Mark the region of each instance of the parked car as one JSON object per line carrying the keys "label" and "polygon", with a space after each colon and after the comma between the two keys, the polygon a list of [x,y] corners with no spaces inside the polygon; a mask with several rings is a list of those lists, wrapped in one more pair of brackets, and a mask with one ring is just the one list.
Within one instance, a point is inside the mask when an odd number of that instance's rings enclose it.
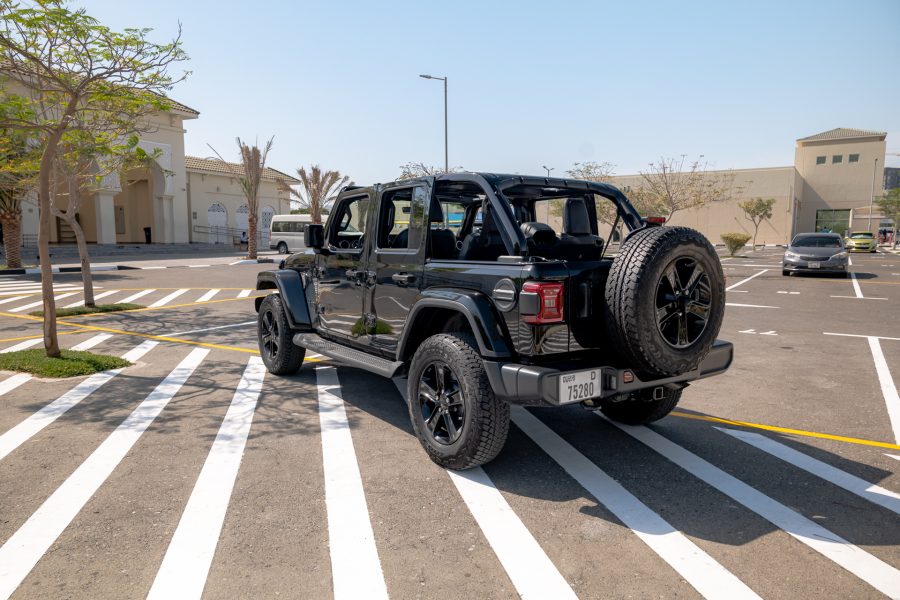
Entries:
{"label": "parked car", "polygon": [[830,233],[802,233],[794,237],[784,254],[782,275],[788,276],[796,272],[825,272],[847,274],[849,256],[839,234]]}
{"label": "parked car", "polygon": [[875,236],[872,232],[864,231],[862,232],[852,232],[849,236],[844,239],[844,243],[847,250],[851,252],[876,252],[877,242]]}
{"label": "parked car", "polygon": [[286,215],[276,215],[272,218],[270,239],[269,246],[270,250],[277,250],[281,254],[286,254],[305,249],[304,238],[304,231],[305,225],[311,222],[311,216],[300,214],[301,215],[288,214]]}
{"label": "parked car", "polygon": [[[608,184],[568,179],[472,173],[454,173],[341,191],[325,225],[307,224],[307,251],[287,257],[278,269],[258,273],[256,288],[274,292],[256,299],[259,350],[269,373],[291,375],[301,367],[307,350],[386,377],[407,376],[408,412],[420,443],[433,461],[450,469],[466,469],[491,461],[504,446],[510,422],[510,404],[554,407],[576,404],[603,411],[609,418],[631,424],[649,423],[670,413],[691,381],[723,373],[732,362],[732,343],[716,339],[725,310],[724,275],[715,249],[701,233],[684,227],[666,227],[645,222],[620,190]],[[614,258],[598,234],[597,204],[609,201],[628,233]],[[562,221],[550,220],[561,232],[538,218],[558,206]]]}

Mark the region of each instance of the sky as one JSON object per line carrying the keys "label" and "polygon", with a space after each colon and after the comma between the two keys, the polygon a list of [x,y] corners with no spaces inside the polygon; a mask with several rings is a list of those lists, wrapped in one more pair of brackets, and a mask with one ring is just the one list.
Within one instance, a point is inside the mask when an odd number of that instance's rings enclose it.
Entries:
{"label": "sky", "polygon": [[[181,25],[190,76],[171,92],[172,97],[200,111],[200,118],[186,122],[186,153],[212,157],[211,146],[227,159],[237,159],[235,137],[262,142],[275,135],[268,166],[293,174],[299,166],[316,164],[343,172],[361,185],[394,180],[405,162],[444,165],[443,82],[418,78],[421,73],[449,78],[449,164],[466,170],[542,174],[544,164],[560,176],[576,162],[610,162],[617,174],[636,173],[663,157],[700,158],[712,168],[749,168],[793,165],[795,139],[838,127],[887,131],[888,152],[900,153],[900,0],[759,0],[751,2],[565,2],[497,1],[397,2],[174,0],[81,0],[74,3],[111,28],[151,27],[153,41],[168,41]],[[900,156],[887,156],[887,166],[900,166]]]}

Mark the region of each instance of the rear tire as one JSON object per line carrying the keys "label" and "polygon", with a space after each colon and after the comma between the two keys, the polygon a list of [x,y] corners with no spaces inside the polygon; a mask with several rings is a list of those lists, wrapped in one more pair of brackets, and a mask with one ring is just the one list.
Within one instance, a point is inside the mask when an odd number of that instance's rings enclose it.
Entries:
{"label": "rear tire", "polygon": [[666,395],[661,399],[652,401],[652,390],[643,390],[635,394],[633,398],[620,402],[609,404],[601,407],[601,412],[612,420],[629,425],[640,425],[657,421],[668,415],[677,405],[681,397],[682,389],[674,390],[666,388]]}
{"label": "rear tire", "polygon": [[505,444],[509,429],[510,413],[509,405],[495,397],[487,377],[482,360],[475,348],[475,342],[471,335],[458,333],[432,335],[420,345],[412,359],[408,381],[408,407],[413,428],[420,442],[432,461],[447,469],[462,470],[482,465],[496,457]]}
{"label": "rear tire", "polygon": [[302,365],[305,355],[305,349],[293,344],[293,334],[288,322],[283,303],[278,294],[272,293],[265,297],[260,305],[257,325],[259,350],[263,361],[269,372],[276,375],[291,375],[296,373]]}
{"label": "rear tire", "polygon": [[277,250],[279,254],[288,254],[289,250],[287,244],[284,242],[280,242],[277,246]]}
{"label": "rear tire", "polygon": [[787,270],[783,269],[782,272],[782,276],[790,276],[790,272]]}
{"label": "rear tire", "polygon": [[605,291],[607,324],[611,339],[628,364],[641,374],[652,377],[677,375],[695,369],[707,355],[719,331],[724,313],[725,301],[724,276],[719,258],[709,241],[697,231],[682,227],[649,227],[635,232],[626,239],[611,268]]}

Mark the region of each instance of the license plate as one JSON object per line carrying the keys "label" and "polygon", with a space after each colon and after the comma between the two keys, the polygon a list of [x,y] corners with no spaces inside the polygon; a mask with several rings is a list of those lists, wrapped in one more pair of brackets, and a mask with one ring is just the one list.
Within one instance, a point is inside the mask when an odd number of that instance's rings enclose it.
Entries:
{"label": "license plate", "polygon": [[599,396],[602,392],[601,375],[601,369],[592,369],[594,370],[583,371],[572,373],[567,373],[559,376],[559,399],[560,403],[567,403],[578,402]]}
{"label": "license plate", "polygon": [[809,268],[813,268],[814,269],[820,268],[820,262],[809,262],[808,265]]}

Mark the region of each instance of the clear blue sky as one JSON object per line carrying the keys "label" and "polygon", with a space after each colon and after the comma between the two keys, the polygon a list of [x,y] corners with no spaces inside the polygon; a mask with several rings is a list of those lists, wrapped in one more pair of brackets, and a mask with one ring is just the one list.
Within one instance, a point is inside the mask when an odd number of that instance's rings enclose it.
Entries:
{"label": "clear blue sky", "polygon": [[[609,161],[619,174],[634,173],[661,156],[702,155],[717,169],[792,165],[795,139],[839,126],[888,131],[888,152],[900,152],[900,2],[893,0],[698,2],[338,2],[170,0],[81,0],[77,2],[110,27],[151,26],[160,40],[173,35],[180,20],[192,76],[177,87],[172,96],[200,111],[200,119],[187,122],[187,153],[208,157],[210,143],[227,158],[237,154],[233,138],[276,138],[269,165],[292,173],[297,166],[314,163],[349,174],[358,183],[392,180],[406,161],[443,164],[442,82],[419,79],[420,72],[449,76],[450,164],[468,169],[539,174],[544,163],[562,173],[576,161]],[[888,157],[887,165],[900,166],[900,157]]]}

